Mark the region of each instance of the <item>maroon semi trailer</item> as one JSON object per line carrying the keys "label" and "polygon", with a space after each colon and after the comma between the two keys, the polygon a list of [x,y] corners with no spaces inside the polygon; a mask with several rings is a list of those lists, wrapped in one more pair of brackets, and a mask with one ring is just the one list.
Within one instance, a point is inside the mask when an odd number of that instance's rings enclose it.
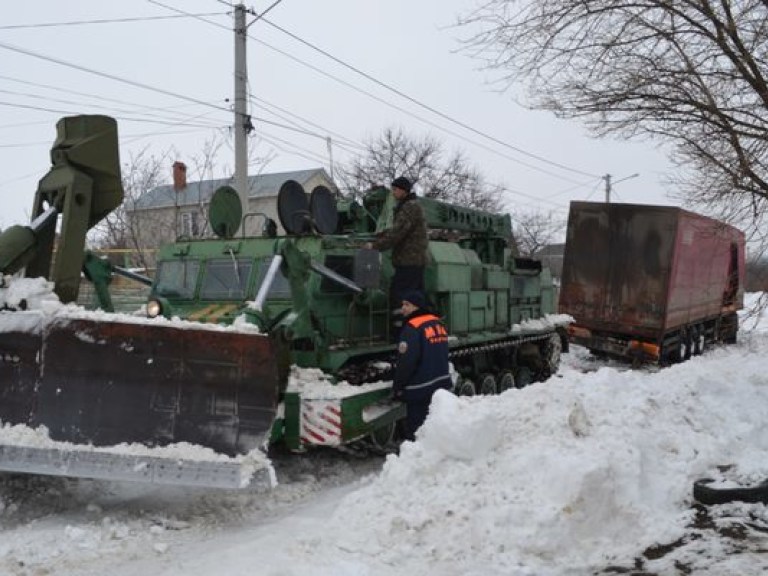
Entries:
{"label": "maroon semi trailer", "polygon": [[575,320],[570,329],[570,341],[584,346],[597,355],[608,355],[643,362],[673,363],[685,360],[716,342],[735,342],[738,325],[736,311],[743,307],[745,241],[743,232],[727,224],[676,207],[585,202],[572,202],[570,206],[559,305],[560,312],[571,315]]}

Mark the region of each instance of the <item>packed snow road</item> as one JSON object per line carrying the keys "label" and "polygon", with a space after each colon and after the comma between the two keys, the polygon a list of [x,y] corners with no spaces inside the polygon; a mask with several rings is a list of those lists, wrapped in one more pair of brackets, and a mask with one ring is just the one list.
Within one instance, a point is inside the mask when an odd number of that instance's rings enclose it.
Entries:
{"label": "packed snow road", "polygon": [[312,500],[336,490],[347,491],[381,468],[383,457],[371,455],[367,458],[331,451],[319,451],[308,457],[277,455],[274,460],[279,484],[274,490],[237,491],[160,487],[137,484],[0,474],[0,576],[77,575],[115,573],[120,565],[150,558],[154,563],[183,545],[196,546],[217,534],[249,529],[295,515]]}
{"label": "packed snow road", "polygon": [[493,397],[457,398],[447,393],[438,394],[416,442],[404,444],[398,456],[363,458],[323,451],[308,457],[279,457],[275,463],[280,484],[273,492],[226,493],[43,478],[0,477],[0,572],[1,576],[88,575],[242,576],[256,574],[272,576],[510,575],[514,576],[649,575],[756,575],[768,572],[768,507],[763,503],[702,506],[692,500],[692,482],[710,475],[724,482],[753,484],[768,478],[768,371],[768,333],[760,324],[742,335],[736,346],[718,348],[685,363],[653,372],[597,365],[579,348],[565,356],[561,374],[549,381]]}

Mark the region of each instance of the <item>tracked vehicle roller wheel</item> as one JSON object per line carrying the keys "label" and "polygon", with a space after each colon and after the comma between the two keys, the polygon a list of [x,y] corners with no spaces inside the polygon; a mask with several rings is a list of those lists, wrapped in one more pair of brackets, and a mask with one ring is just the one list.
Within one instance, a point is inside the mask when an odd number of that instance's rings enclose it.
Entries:
{"label": "tracked vehicle roller wheel", "polygon": [[487,373],[482,376],[480,381],[479,388],[479,395],[493,395],[497,394],[497,383],[496,379],[493,374]]}
{"label": "tracked vehicle roller wheel", "polygon": [[457,381],[455,387],[454,391],[457,396],[476,396],[476,387],[474,382],[470,379],[463,376],[460,376]]}

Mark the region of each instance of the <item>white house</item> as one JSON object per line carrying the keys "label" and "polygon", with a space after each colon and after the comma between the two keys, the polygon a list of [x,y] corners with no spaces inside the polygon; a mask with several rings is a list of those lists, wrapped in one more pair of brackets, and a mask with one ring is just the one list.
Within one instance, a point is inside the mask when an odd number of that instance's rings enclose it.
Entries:
{"label": "white house", "polygon": [[[139,197],[132,207],[127,207],[126,211],[133,229],[140,232],[141,245],[150,248],[174,241],[181,237],[202,238],[213,236],[208,219],[208,206],[213,193],[222,186],[233,185],[233,178],[186,182],[186,167],[178,162],[174,164],[174,184],[159,186],[148,191]],[[319,184],[335,190],[336,186],[323,168],[255,175],[248,178],[248,207],[243,207],[244,225],[237,235],[260,235],[268,217],[278,225],[278,234],[283,232],[277,213],[277,195],[282,184],[288,180],[294,180],[300,183],[308,194]]]}

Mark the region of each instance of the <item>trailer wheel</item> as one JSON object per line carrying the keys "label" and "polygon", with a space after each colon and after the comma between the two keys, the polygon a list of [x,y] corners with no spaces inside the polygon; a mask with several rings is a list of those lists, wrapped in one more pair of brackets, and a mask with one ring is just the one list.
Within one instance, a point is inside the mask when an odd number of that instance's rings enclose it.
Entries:
{"label": "trailer wheel", "polygon": [[680,363],[690,359],[692,350],[692,342],[690,337],[686,332],[680,331],[675,342],[674,339],[671,344],[669,363]]}
{"label": "trailer wheel", "polygon": [[516,387],[515,379],[513,373],[507,370],[502,372],[498,382],[498,387],[499,393],[503,392],[509,389]]}
{"label": "trailer wheel", "polygon": [[706,341],[705,330],[703,326],[694,331],[693,336],[693,355],[700,355],[704,353],[706,346]]}
{"label": "trailer wheel", "polygon": [[496,378],[492,374],[488,373],[483,375],[480,381],[479,388],[479,395],[493,395],[497,394],[497,385]]}
{"label": "trailer wheel", "polygon": [[737,314],[734,312],[728,314],[722,318],[721,329],[721,335],[722,341],[726,344],[734,344],[737,342],[738,322]]}

